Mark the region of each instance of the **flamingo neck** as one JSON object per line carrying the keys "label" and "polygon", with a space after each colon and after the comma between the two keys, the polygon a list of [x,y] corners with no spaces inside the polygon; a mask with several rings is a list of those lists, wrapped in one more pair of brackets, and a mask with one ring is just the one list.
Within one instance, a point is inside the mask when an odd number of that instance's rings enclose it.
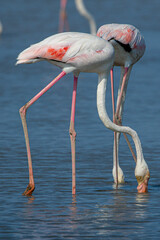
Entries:
{"label": "flamingo neck", "polygon": [[[136,176],[138,171],[138,175],[143,175],[143,168],[145,171],[147,167],[148,168],[146,163],[144,159],[142,150],[141,143],[137,134],[134,130],[128,127],[123,126],[119,126],[113,123],[110,119],[107,113],[105,105],[106,92],[107,80],[107,74],[99,74],[98,84],[97,89],[97,107],[99,116],[101,120],[105,126],[113,131],[125,133],[130,135],[132,138],[134,142],[136,150],[137,156],[137,162],[135,172]],[[145,168],[144,166],[145,164]]]}

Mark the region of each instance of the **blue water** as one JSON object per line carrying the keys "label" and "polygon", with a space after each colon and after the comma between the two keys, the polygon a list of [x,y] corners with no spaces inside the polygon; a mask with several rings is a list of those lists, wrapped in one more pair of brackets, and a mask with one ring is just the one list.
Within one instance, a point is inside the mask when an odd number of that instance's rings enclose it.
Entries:
{"label": "blue water", "polygon": [[[136,188],[137,184],[134,174],[135,163],[132,158],[127,145],[122,137],[120,147],[120,162],[126,177],[126,183],[116,190],[112,178],[112,155],[113,133],[105,128],[99,119],[96,107],[96,97],[97,75],[83,73],[79,76],[76,115],[76,123],[77,139],[76,143],[77,161],[77,195],[73,198],[71,192],[71,165],[70,142],[68,131],[69,127],[73,78],[72,74],[67,75],[51,89],[28,110],[27,117],[31,147],[36,188],[31,198],[21,196],[28,183],[28,167],[24,137],[18,110],[22,106],[55,77],[60,71],[55,67],[45,62],[29,65],[15,66],[16,58],[19,53],[31,44],[39,41],[50,35],[57,33],[59,16],[59,0],[19,1],[1,0],[0,19],[3,24],[3,32],[0,38],[0,172],[1,179],[0,190],[0,239],[150,239],[160,239],[160,208],[159,204],[160,192],[160,181],[159,177],[160,167],[159,161],[160,151],[160,130],[159,126],[160,116],[160,87],[159,76],[160,28],[159,1],[155,0],[151,1],[103,0],[86,0],[85,4],[95,18],[98,27],[103,24],[115,22],[132,24],[139,28],[145,37],[147,48],[144,56],[133,68],[128,88],[124,114],[124,124],[136,130],[141,140],[145,159],[149,166],[151,177],[149,184],[149,192],[145,194],[137,194]],[[70,25],[70,31],[89,32],[89,27],[87,21],[77,13],[73,0],[69,0],[67,7],[68,18]],[[111,108],[110,83],[108,82],[106,103],[110,118],[112,113]],[[118,67],[114,75],[118,79],[119,74]]]}

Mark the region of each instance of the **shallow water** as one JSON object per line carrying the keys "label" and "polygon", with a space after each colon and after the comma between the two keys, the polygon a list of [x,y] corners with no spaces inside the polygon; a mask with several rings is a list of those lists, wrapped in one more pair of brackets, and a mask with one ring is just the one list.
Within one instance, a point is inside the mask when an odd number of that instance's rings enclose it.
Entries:
{"label": "shallow water", "polygon": [[[133,24],[141,30],[145,38],[147,47],[144,57],[134,66],[129,83],[124,114],[124,125],[128,125],[137,131],[141,140],[145,158],[149,166],[151,177],[149,184],[149,192],[145,194],[137,194],[136,188],[137,184],[134,174],[135,165],[127,146],[122,136],[120,147],[120,161],[127,181],[116,190],[112,178],[112,153],[113,133],[105,128],[99,119],[96,107],[97,74],[81,74],[79,79],[77,100],[76,123],[77,139],[76,143],[77,159],[77,195],[73,198],[71,192],[71,169],[70,140],[68,135],[73,78],[71,74],[65,77],[28,110],[27,117],[33,162],[34,173],[36,188],[32,197],[21,196],[28,183],[28,169],[24,137],[18,110],[59,73],[59,69],[45,62],[29,65],[15,66],[16,58],[19,52],[31,44],[39,41],[48,36],[57,32],[58,28],[59,0],[38,1],[38,6],[35,1],[1,0],[0,17],[4,29],[0,41],[0,109],[1,113],[0,122],[0,172],[1,178],[0,193],[0,239],[83,239],[124,239],[160,239],[160,214],[159,199],[160,195],[159,162],[160,149],[159,130],[160,109],[159,104],[160,94],[159,89],[160,85],[158,73],[159,67],[159,50],[160,29],[159,1],[129,1],[123,0],[120,5],[118,0],[111,1],[87,0],[86,5],[95,18],[98,27],[106,23],[116,22]],[[74,5],[74,1],[70,0],[67,7],[71,31],[80,31],[85,32],[89,31],[88,23],[77,12]],[[106,103],[109,114],[111,117],[111,107],[110,84],[108,82]],[[115,73],[115,78],[119,77],[119,68]]]}

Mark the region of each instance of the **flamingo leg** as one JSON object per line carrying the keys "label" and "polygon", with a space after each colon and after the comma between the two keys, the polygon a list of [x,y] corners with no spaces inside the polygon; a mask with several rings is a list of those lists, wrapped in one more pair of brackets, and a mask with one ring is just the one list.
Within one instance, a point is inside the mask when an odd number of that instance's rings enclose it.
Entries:
{"label": "flamingo leg", "polygon": [[[125,99],[127,88],[129,77],[132,67],[132,66],[128,68],[123,68],[122,66],[122,76],[119,88],[117,101],[116,118],[115,116],[118,125],[122,125],[122,120],[123,110]],[[132,154],[133,158],[135,161],[136,163],[136,156],[131,145],[127,136],[125,133],[123,133],[130,150]],[[119,132],[117,135],[117,142],[119,142],[120,134]],[[118,146],[118,143],[117,144]]]}
{"label": "flamingo leg", "polygon": [[74,76],[74,83],[73,88],[72,101],[71,114],[70,125],[70,129],[69,129],[71,145],[72,162],[72,194],[75,195],[76,191],[76,171],[75,160],[76,162],[75,157],[75,142],[76,138],[75,125],[75,113],[76,101],[77,87],[78,77]]}
{"label": "flamingo leg", "polygon": [[[114,162],[116,169],[116,189],[118,186],[118,162],[117,147],[117,132],[114,132]],[[113,117],[113,121],[116,125],[115,116],[115,107],[114,92],[114,87],[113,72],[113,67],[110,71],[111,81],[111,86],[112,102]]]}
{"label": "flamingo leg", "polygon": [[29,176],[29,184],[23,194],[24,195],[28,196],[31,195],[35,188],[33,173],[33,169],[32,164],[31,154],[29,140],[27,125],[26,118],[26,113],[28,108],[37,100],[47,91],[57,82],[64,76],[67,74],[63,71],[53,80],[43,89],[28,102],[22,107],[21,107],[19,111],[23,127],[25,140],[26,144],[27,154],[28,158]]}
{"label": "flamingo leg", "polygon": [[[128,68],[124,68],[125,71],[124,74],[121,87],[120,94],[119,92],[117,103],[116,114],[117,120],[119,115],[120,109],[121,107],[122,109],[122,100],[124,104],[125,98],[125,96],[123,100],[122,99],[123,95],[124,97],[125,85],[127,84],[126,81],[126,77],[128,72]],[[122,113],[122,110],[121,111]]]}

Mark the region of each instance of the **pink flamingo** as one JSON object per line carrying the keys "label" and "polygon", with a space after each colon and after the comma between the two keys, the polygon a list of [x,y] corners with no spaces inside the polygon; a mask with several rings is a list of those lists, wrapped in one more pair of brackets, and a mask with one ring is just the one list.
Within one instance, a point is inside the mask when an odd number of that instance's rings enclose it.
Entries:
{"label": "pink flamingo", "polygon": [[[113,115],[113,119],[114,123],[121,125],[123,110],[128,82],[131,70],[133,65],[143,56],[145,49],[145,42],[143,37],[138,29],[131,25],[123,24],[107,24],[100,27],[97,32],[97,36],[98,36],[110,42],[113,46],[115,50],[115,55],[114,66],[121,66],[121,72],[120,83],[118,91],[117,103],[116,107],[116,111],[115,113],[114,99],[113,76],[113,67],[111,70],[111,81],[112,93]],[[118,154],[118,150],[120,137],[120,133],[114,132],[114,140],[113,163],[113,173],[114,181],[118,184],[124,182],[124,175],[122,170],[119,165]],[[148,181],[150,176],[149,171],[146,167],[145,161],[142,161],[139,165],[138,162],[135,170],[135,174],[138,182],[138,192],[146,192],[148,188]],[[139,157],[137,154],[137,160],[134,154],[130,144],[129,145],[131,150],[134,158],[136,162],[137,162]],[[129,142],[125,134],[124,134],[128,144]]]}
{"label": "pink flamingo", "polygon": [[70,127],[69,131],[70,135],[71,144],[72,160],[72,193],[75,194],[76,192],[76,182],[75,159],[75,141],[76,137],[75,126],[75,113],[76,97],[78,76],[80,72],[94,72],[98,74],[99,78],[99,83],[106,81],[108,73],[112,67],[114,58],[114,49],[111,44],[104,40],[92,35],[83,33],[74,33],[67,32],[65,33],[60,33],[47,38],[40,42],[31,46],[18,55],[17,64],[26,63],[33,63],[45,60],[61,68],[62,72],[43,89],[19,110],[22,122],[26,144],[28,160],[29,172],[29,184],[25,190],[24,195],[31,195],[34,190],[35,186],[34,181],[30,147],[27,126],[26,117],[26,113],[27,109],[49,89],[64,76],[72,71],[74,76],[74,81],[71,112]]}

